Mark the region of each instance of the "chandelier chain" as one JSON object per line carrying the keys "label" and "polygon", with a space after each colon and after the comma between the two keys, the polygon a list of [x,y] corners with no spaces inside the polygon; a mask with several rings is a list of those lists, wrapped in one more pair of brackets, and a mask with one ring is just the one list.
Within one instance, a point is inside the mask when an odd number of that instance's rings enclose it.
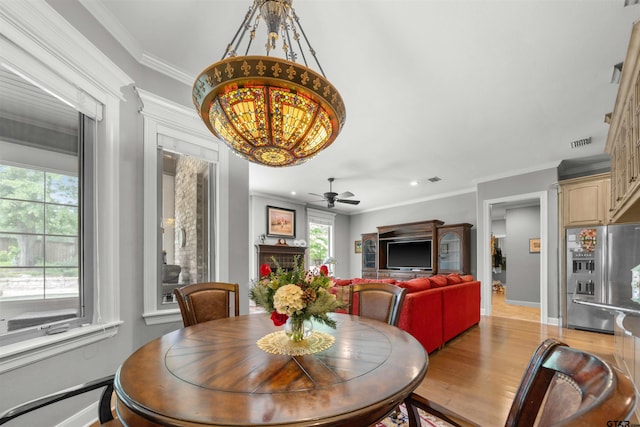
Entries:
{"label": "chandelier chain", "polygon": [[283,38],[286,38],[286,42],[283,41],[283,49],[285,52],[285,57],[295,63],[297,58],[297,53],[294,51],[290,33],[291,27],[289,23],[285,20],[282,26]]}
{"label": "chandelier chain", "polygon": [[300,42],[300,35],[297,30],[294,20],[289,17],[290,24],[293,34],[293,38],[296,42],[297,43],[305,66],[308,67],[308,65],[306,57],[304,53],[304,50]]}
{"label": "chandelier chain", "polygon": [[254,22],[253,27],[251,30],[250,35],[250,39],[248,43],[247,47],[245,51],[245,56],[247,56],[249,52],[251,46],[255,38],[261,15],[259,14],[258,14]]}
{"label": "chandelier chain", "polygon": [[[231,57],[236,56],[236,53],[245,34],[250,27],[249,23],[252,19],[257,9],[257,2],[254,2],[249,8],[240,26],[236,32],[234,36],[228,45],[221,59],[221,60],[228,56]],[[232,47],[237,38],[238,40],[234,47]],[[248,44],[251,45],[251,39]]]}
{"label": "chandelier chain", "polygon": [[302,34],[308,47],[310,52],[314,59],[318,68],[323,76],[323,77],[327,78],[318,59],[315,51],[311,45],[301,24],[300,23],[299,18],[295,11],[295,10],[292,6],[291,9],[292,15],[300,30]]}

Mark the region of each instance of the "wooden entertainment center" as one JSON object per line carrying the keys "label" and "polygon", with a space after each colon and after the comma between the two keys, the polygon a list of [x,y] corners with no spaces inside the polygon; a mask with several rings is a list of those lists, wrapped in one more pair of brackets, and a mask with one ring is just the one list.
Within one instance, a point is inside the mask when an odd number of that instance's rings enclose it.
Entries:
{"label": "wooden entertainment center", "polygon": [[[470,273],[470,231],[472,224],[465,223],[445,225],[443,221],[437,220],[428,220],[419,222],[382,226],[377,227],[378,233],[367,233],[362,235],[363,250],[362,259],[362,277],[373,279],[393,278],[402,280],[406,280],[418,277],[429,277],[438,273],[445,274],[453,273],[466,274]],[[389,243],[420,242],[431,241],[431,269],[425,268],[388,268],[388,253]]]}

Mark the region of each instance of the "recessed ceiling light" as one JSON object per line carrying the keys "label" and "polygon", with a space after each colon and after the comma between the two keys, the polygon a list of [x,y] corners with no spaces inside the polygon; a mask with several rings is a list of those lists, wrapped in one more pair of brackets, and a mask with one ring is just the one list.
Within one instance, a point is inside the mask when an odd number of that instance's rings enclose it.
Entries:
{"label": "recessed ceiling light", "polygon": [[296,195],[296,191],[291,191],[291,195]]}
{"label": "recessed ceiling light", "polygon": [[417,181],[411,181],[410,184],[412,186],[416,186],[420,183]]}

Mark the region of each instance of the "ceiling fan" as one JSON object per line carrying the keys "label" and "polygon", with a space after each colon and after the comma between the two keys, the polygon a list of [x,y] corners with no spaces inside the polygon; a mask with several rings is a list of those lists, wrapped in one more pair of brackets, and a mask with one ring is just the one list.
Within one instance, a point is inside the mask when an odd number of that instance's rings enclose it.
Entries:
{"label": "ceiling fan", "polygon": [[327,208],[333,208],[336,202],[354,205],[357,205],[361,202],[358,200],[348,200],[347,198],[353,197],[355,195],[349,191],[338,194],[332,190],[332,184],[335,178],[328,178],[330,185],[329,192],[326,192],[322,195],[314,193],[308,193],[311,195],[317,196],[322,198],[322,200],[327,201]]}

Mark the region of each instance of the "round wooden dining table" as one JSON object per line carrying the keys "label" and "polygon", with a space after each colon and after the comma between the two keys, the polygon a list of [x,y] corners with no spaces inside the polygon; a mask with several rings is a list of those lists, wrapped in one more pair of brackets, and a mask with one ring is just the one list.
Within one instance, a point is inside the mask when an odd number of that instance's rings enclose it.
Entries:
{"label": "round wooden dining table", "polygon": [[421,383],[427,372],[428,356],[419,342],[405,331],[378,321],[350,315],[331,313],[337,324],[336,330],[315,322],[314,329],[336,339],[328,349],[301,356],[275,354],[262,350],[256,343],[264,336],[282,328],[275,327],[267,314],[252,314],[206,322],[171,332],[146,344],[130,356],[120,367],[115,377],[116,409],[121,422],[128,427],[163,426],[369,426],[389,414]]}

